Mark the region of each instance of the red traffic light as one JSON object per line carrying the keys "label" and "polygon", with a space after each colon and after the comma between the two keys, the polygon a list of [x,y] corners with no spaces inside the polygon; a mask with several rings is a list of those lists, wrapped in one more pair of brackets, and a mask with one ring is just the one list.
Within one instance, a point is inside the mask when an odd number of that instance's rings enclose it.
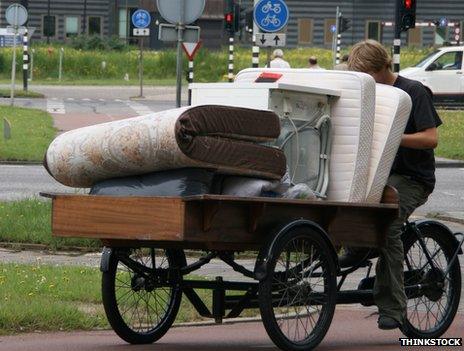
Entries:
{"label": "red traffic light", "polygon": [[232,13],[229,13],[225,14],[225,21],[228,23],[232,23],[233,21],[233,15]]}
{"label": "red traffic light", "polygon": [[412,9],[413,3],[414,0],[404,0],[404,5],[405,9],[410,10]]}

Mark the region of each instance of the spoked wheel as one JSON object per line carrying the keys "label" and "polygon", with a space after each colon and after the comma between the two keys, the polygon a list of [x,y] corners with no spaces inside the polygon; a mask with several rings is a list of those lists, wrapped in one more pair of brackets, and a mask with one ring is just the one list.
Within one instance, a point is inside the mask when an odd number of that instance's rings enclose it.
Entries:
{"label": "spoked wheel", "polygon": [[277,240],[268,262],[269,266],[267,276],[259,283],[259,299],[262,321],[269,336],[278,347],[284,350],[308,350],[317,346],[322,340],[327,332],[333,317],[336,301],[336,266],[328,244],[319,233],[308,228],[295,228]]}
{"label": "spoked wheel", "polygon": [[175,320],[181,302],[182,292],[179,286],[181,278],[169,273],[168,268],[185,266],[186,262],[184,252],[177,250],[163,250],[151,248],[143,249],[126,249],[113,252],[111,256],[108,271],[103,273],[102,282],[102,295],[104,308],[109,322],[114,331],[125,341],[132,344],[146,344],[155,342],[165,334]]}
{"label": "spoked wheel", "polygon": [[454,319],[459,305],[461,290],[461,275],[459,261],[455,261],[447,275],[445,273],[449,262],[455,252],[455,248],[448,238],[431,225],[420,229],[423,236],[426,247],[432,258],[434,267],[430,265],[418,240],[408,243],[405,247],[405,287],[419,284],[423,286],[419,291],[410,293],[407,309],[407,318],[403,330],[404,335],[413,338],[437,338],[444,334]]}

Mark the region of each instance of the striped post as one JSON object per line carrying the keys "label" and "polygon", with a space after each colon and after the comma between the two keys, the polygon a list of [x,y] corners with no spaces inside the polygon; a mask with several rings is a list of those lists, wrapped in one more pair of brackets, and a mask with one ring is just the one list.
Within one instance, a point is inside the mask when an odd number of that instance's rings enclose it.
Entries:
{"label": "striped post", "polygon": [[341,56],[340,51],[341,53],[341,35],[339,32],[337,35],[336,52],[336,63],[337,65],[340,64],[340,60]]}
{"label": "striped post", "polygon": [[[188,82],[189,84],[193,83],[194,79],[194,62],[193,60],[189,60],[188,63]],[[188,105],[191,105],[192,99],[192,93],[191,89],[189,89],[188,100]]]}
{"label": "striped post", "polygon": [[233,82],[234,78],[234,38],[232,35],[229,39],[229,54],[228,73],[228,80],[229,82]]}
{"label": "striped post", "polygon": [[258,68],[259,66],[259,58],[260,50],[259,46],[256,45],[256,35],[253,35],[253,39],[252,58],[252,67],[254,68]]}
{"label": "striped post", "polygon": [[400,56],[401,44],[401,40],[400,38],[396,38],[395,40],[394,38],[394,52],[393,56],[394,72],[397,73],[400,71]]}
{"label": "striped post", "polygon": [[23,37],[23,90],[26,91],[28,90],[28,80],[29,62],[28,41],[28,32],[26,27]]}

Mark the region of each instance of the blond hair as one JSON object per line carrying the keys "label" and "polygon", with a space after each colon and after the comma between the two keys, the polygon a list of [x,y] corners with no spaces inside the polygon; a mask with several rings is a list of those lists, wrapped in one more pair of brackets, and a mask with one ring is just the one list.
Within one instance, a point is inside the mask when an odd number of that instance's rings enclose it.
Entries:
{"label": "blond hair", "polygon": [[384,68],[391,69],[392,61],[386,49],[378,42],[374,40],[365,40],[354,45],[349,55],[348,63],[348,67],[350,70],[368,73],[376,73],[382,71]]}

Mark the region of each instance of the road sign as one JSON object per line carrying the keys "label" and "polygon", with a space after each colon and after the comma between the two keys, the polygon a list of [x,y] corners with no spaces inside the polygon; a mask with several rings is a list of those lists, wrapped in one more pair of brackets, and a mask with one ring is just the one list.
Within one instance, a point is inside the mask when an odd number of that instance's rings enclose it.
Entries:
{"label": "road sign", "polygon": [[[162,41],[169,42],[174,42],[178,41],[178,33],[177,29],[175,25],[167,24],[160,24],[159,29],[159,35],[158,39]],[[185,42],[200,42],[200,27],[196,26],[185,26],[183,33],[183,38]]]}
{"label": "road sign", "polygon": [[330,30],[332,33],[336,33],[337,27],[336,29],[336,25],[332,25],[330,26]]}
{"label": "road sign", "polygon": [[286,35],[284,34],[266,33],[262,33],[257,36],[257,42],[258,46],[265,47],[284,47],[286,44]]}
{"label": "road sign", "polygon": [[8,23],[13,26],[18,27],[23,25],[27,22],[28,18],[28,13],[27,9],[23,6],[19,4],[13,4],[9,6],[5,12],[5,16]]}
{"label": "road sign", "polygon": [[184,24],[188,24],[192,23],[198,19],[202,14],[204,10],[205,4],[205,0],[157,0],[157,6],[159,11],[161,15],[164,19],[172,24],[176,24],[180,23]]}
{"label": "road sign", "polygon": [[193,60],[198,50],[200,49],[201,45],[201,41],[197,42],[183,42],[182,45],[183,49],[190,61],[194,61]]}
{"label": "road sign", "polygon": [[439,26],[442,27],[447,27],[448,25],[448,19],[445,17],[441,17],[443,18],[440,18],[439,22]]}
{"label": "road sign", "polygon": [[148,28],[134,28],[133,31],[133,36],[138,37],[146,37],[150,36],[150,29]]}
{"label": "road sign", "polygon": [[132,18],[132,22],[135,28],[146,28],[150,26],[151,20],[151,16],[149,12],[140,8],[133,13]]}
{"label": "road sign", "polygon": [[287,25],[289,18],[289,10],[286,4],[283,0],[261,0],[256,4],[254,8],[254,12],[253,16],[255,24],[264,32],[272,33],[277,32]]}

